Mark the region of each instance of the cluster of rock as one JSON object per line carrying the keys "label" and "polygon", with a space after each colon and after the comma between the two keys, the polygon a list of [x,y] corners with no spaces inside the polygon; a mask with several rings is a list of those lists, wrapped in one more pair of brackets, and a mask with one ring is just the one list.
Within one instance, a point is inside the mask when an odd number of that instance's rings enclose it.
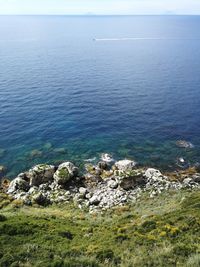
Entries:
{"label": "cluster of rock", "polygon": [[97,165],[85,164],[86,174],[80,175],[77,167],[72,162],[65,162],[56,167],[52,165],[41,164],[35,166],[28,171],[20,174],[11,182],[8,188],[7,193],[15,199],[21,199],[26,205],[31,205],[35,203],[41,205],[46,205],[54,203],[65,203],[72,200],[81,208],[87,207],[90,212],[108,209],[114,206],[126,204],[128,202],[135,202],[140,198],[143,192],[147,192],[151,198],[166,190],[172,189],[179,190],[183,188],[200,188],[200,174],[197,173],[194,175],[184,177],[183,181],[171,181],[169,177],[165,176],[158,170],[151,168],[146,169],[142,168],[136,168],[136,164],[134,161],[125,159],[111,164],[101,160]]}

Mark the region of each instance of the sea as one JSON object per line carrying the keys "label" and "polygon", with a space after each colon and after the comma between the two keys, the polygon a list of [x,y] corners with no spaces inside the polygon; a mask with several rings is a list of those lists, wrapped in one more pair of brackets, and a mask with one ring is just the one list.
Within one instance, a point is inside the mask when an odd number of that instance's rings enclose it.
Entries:
{"label": "sea", "polygon": [[[36,164],[41,163],[58,164],[64,161],[71,161],[82,168],[86,160],[91,159],[94,163],[98,161],[102,153],[110,153],[115,160],[124,159],[133,159],[141,166],[157,167],[163,170],[172,170],[180,168],[178,162],[183,158],[185,163],[192,166],[200,161],[200,16],[0,16],[0,165],[5,166],[4,176],[12,178]],[[176,145],[179,140],[184,140],[193,144],[187,148]]]}

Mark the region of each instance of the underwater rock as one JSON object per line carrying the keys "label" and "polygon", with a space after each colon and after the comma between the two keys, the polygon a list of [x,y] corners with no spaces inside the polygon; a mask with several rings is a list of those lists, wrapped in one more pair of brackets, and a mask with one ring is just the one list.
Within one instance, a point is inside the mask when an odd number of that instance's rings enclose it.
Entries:
{"label": "underwater rock", "polygon": [[116,168],[121,171],[125,172],[131,170],[133,170],[136,165],[136,162],[132,160],[125,159],[123,160],[117,161],[115,164]]}
{"label": "underwater rock", "polygon": [[52,148],[52,144],[49,142],[48,142],[44,144],[44,149],[49,150]]}
{"label": "underwater rock", "polygon": [[38,186],[47,182],[51,182],[53,180],[53,176],[55,172],[55,167],[52,165],[43,164],[39,164],[30,169],[26,174],[30,181],[30,186]]}
{"label": "underwater rock", "polygon": [[42,152],[42,151],[35,149],[31,151],[29,155],[30,155],[31,158],[34,158],[41,157],[43,153]]}
{"label": "underwater rock", "polygon": [[181,148],[194,148],[194,145],[190,142],[183,140],[178,140],[177,142],[176,140],[176,145]]}
{"label": "underwater rock", "polygon": [[49,150],[53,147],[51,142],[48,142],[44,144],[43,148],[47,150]]}
{"label": "underwater rock", "polygon": [[54,179],[56,183],[60,185],[64,185],[71,179],[77,176],[78,174],[78,169],[73,163],[69,162],[65,162],[60,165],[59,166],[57,170],[54,175]]}
{"label": "underwater rock", "polygon": [[67,153],[67,149],[63,148],[56,148],[52,151],[59,154],[66,154]]}

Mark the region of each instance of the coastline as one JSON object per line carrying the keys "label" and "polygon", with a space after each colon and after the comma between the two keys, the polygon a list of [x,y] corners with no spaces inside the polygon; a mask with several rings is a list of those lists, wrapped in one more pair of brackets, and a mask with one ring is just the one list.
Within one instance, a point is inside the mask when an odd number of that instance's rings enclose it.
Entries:
{"label": "coastline", "polygon": [[24,204],[30,206],[35,204],[45,206],[56,204],[65,204],[71,202],[75,203],[78,208],[87,210],[93,212],[110,209],[116,206],[122,206],[128,203],[136,203],[144,193],[148,193],[149,198],[153,198],[162,193],[170,190],[179,191],[183,189],[200,189],[200,171],[199,166],[191,167],[187,169],[171,172],[167,172],[163,173],[157,169],[138,166],[136,162],[132,160],[125,159],[115,162],[109,154],[104,154],[103,159],[96,164],[89,162],[84,162],[84,173],[71,162],[66,161],[57,166],[45,164],[36,165],[27,171],[19,174],[14,180],[2,179],[2,189],[13,201],[18,200]]}
{"label": "coastline", "polygon": [[[151,189],[160,189],[161,185],[168,183],[160,174],[158,170],[146,169],[146,175],[149,175],[149,187],[141,193],[139,198],[126,201],[105,209],[101,207],[98,198],[94,199],[89,208],[82,205],[86,196],[84,187],[80,187],[80,179],[74,188],[79,189],[78,193],[71,194],[71,198],[64,202],[57,194],[57,201],[53,203],[45,203],[41,197],[45,189],[40,188],[41,192],[32,196],[33,203],[24,203],[22,196],[18,199],[14,199],[12,195],[0,192],[0,240],[2,247],[0,254],[0,266],[35,266],[54,267],[58,266],[83,267],[118,267],[133,266],[137,267],[144,266],[171,266],[196,267],[200,264],[199,253],[199,241],[198,237],[200,229],[199,224],[200,217],[199,208],[200,199],[199,194],[199,183],[196,187],[188,179],[186,183],[170,182],[175,186],[159,192],[155,195],[150,196]],[[102,184],[106,185],[106,199],[110,199],[108,193],[116,192],[116,188],[109,188],[111,180],[109,179]],[[196,170],[186,170],[185,175],[190,176],[197,174]],[[101,190],[99,181],[97,186],[93,184],[93,188]],[[65,190],[59,188],[56,193],[60,192],[62,197]],[[126,189],[122,192],[131,192]],[[112,182],[112,187],[117,185]],[[32,193],[35,187],[31,187]],[[180,177],[184,178],[182,173]]]}

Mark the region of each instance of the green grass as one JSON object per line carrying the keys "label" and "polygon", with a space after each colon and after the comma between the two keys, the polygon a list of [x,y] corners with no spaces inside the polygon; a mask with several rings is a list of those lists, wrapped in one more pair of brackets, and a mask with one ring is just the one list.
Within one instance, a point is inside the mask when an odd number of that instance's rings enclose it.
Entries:
{"label": "green grass", "polygon": [[[119,266],[123,267],[160,266],[176,266],[195,267],[200,266],[200,195],[199,191],[181,191],[177,192],[167,192],[153,199],[151,199],[144,194],[141,200],[132,206],[118,207],[101,214],[89,214],[88,212],[77,209],[72,203],[65,206],[51,206],[43,208],[38,206],[32,207],[22,206],[21,201],[15,201],[1,207],[0,214],[0,266],[57,266],[85,267],[93,266],[106,267]],[[3,195],[0,201],[6,201],[5,195]]]}

